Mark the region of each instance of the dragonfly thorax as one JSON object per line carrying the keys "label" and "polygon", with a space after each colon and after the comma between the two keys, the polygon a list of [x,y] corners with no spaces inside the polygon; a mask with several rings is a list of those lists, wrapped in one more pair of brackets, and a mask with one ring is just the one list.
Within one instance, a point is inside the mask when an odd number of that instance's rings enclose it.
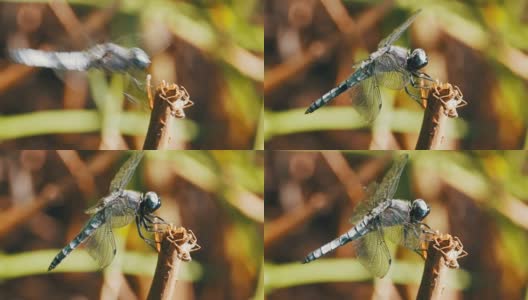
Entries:
{"label": "dragonfly thorax", "polygon": [[426,202],[422,199],[417,199],[412,202],[410,214],[411,219],[411,223],[419,222],[423,220],[429,213],[430,209]]}
{"label": "dragonfly thorax", "polygon": [[147,214],[151,213],[157,210],[161,205],[161,201],[160,197],[154,192],[150,191],[143,195],[143,198],[140,205],[140,209],[142,213]]}
{"label": "dragonfly thorax", "polygon": [[407,68],[411,71],[416,71],[424,67],[428,64],[428,58],[426,53],[423,49],[419,48],[415,49],[414,49],[407,59]]}
{"label": "dragonfly thorax", "polygon": [[151,62],[149,57],[147,53],[146,52],[139,48],[131,48],[130,51],[132,57],[132,61],[136,68],[140,69],[144,69],[148,67],[149,66]]}

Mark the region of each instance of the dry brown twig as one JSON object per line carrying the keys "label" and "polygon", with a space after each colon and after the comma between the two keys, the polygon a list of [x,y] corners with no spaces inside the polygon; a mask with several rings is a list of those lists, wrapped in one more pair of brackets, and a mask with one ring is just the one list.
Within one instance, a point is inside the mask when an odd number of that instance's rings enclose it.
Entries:
{"label": "dry brown twig", "polygon": [[164,149],[170,139],[168,130],[170,127],[172,117],[180,118],[185,118],[185,114],[184,109],[194,105],[194,102],[190,100],[190,96],[184,87],[176,85],[175,83],[169,84],[163,80],[156,88],[154,97],[152,96],[151,77],[150,73],[147,77],[147,95],[149,100],[149,104],[152,111],[149,126],[143,148],[145,150],[149,150]]}
{"label": "dry brown twig", "polygon": [[431,237],[427,239],[430,241],[427,251],[427,257],[421,282],[417,297],[418,300],[433,299],[440,299],[443,288],[443,280],[446,268],[455,269],[459,268],[458,259],[467,256],[468,254],[463,248],[462,244],[458,237],[454,237],[449,234],[442,234],[437,231],[430,233]]}
{"label": "dry brown twig", "polygon": [[191,252],[197,251],[201,248],[197,243],[197,239],[193,232],[183,227],[178,227],[171,224],[162,224],[162,227],[156,229],[155,238],[159,253],[157,266],[150,291],[147,299],[174,299],[177,281],[181,262],[188,262],[192,260],[191,256]]}
{"label": "dry brown twig", "polygon": [[442,124],[445,117],[455,118],[458,117],[457,107],[458,108],[465,106],[469,103],[463,99],[463,95],[459,88],[448,83],[443,83],[436,81],[429,87],[421,87],[422,97],[422,104],[425,108],[424,116],[419,136],[416,147],[416,150],[425,150],[436,149],[441,142],[443,138],[441,131]]}

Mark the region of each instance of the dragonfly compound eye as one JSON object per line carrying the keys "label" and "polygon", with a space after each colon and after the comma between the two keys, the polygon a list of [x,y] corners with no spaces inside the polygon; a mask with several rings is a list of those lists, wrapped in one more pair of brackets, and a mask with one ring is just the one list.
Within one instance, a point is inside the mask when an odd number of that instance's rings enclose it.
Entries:
{"label": "dragonfly compound eye", "polygon": [[428,58],[426,53],[423,49],[419,48],[413,50],[410,56],[408,57],[407,62],[407,66],[409,70],[418,70],[424,67],[428,64]]}
{"label": "dragonfly compound eye", "polygon": [[429,206],[426,203],[423,199],[417,199],[412,202],[411,212],[410,210],[411,220],[414,221],[420,221],[422,220],[429,214],[430,210]]}
{"label": "dragonfly compound eye", "polygon": [[161,200],[158,195],[154,192],[147,192],[144,197],[144,199],[142,205],[143,210],[149,213],[153,212],[158,209],[161,205]]}
{"label": "dragonfly compound eye", "polygon": [[151,62],[149,57],[147,53],[141,49],[139,48],[131,48],[130,50],[132,54],[133,60],[132,58],[134,65],[138,68],[143,69],[147,68],[150,64]]}

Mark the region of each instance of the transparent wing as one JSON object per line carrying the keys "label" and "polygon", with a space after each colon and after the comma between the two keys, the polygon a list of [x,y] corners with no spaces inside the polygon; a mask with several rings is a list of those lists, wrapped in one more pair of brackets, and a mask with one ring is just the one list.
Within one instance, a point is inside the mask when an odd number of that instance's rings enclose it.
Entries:
{"label": "transparent wing", "polygon": [[416,17],[421,11],[422,10],[417,10],[419,11],[414,12],[405,22],[395,29],[393,30],[391,34],[384,39],[378,44],[378,48],[387,47],[385,46],[392,45],[402,34],[414,21]]}
{"label": "transparent wing", "polygon": [[360,82],[360,84],[355,85],[350,91],[350,96],[352,100],[353,105],[358,111],[360,115],[364,118],[367,123],[371,123],[378,115],[382,105],[380,92],[376,77],[372,76],[365,79]]}
{"label": "transparent wing", "polygon": [[[360,220],[368,213],[382,202],[392,198],[397,188],[401,174],[408,160],[408,154],[403,154],[395,160],[392,166],[383,177],[381,183],[372,182],[367,186],[365,199],[356,206],[350,220],[351,224],[355,224]],[[402,223],[408,221],[405,215],[395,216],[400,212],[394,210],[395,217]],[[390,213],[391,207],[384,212],[385,214]]]}
{"label": "transparent wing", "polygon": [[150,110],[147,95],[147,82],[146,84],[147,71],[141,69],[135,68],[128,71],[124,74],[124,95],[126,99],[137,105],[141,108],[145,110]]}
{"label": "transparent wing", "polygon": [[126,205],[126,199],[119,199],[118,201],[114,201],[111,206],[110,206],[105,209],[105,214],[107,222],[110,224],[112,228],[121,227],[130,224],[135,218],[136,214],[136,210]]}
{"label": "transparent wing", "polygon": [[410,81],[411,73],[405,69],[405,62],[403,61],[398,62],[398,58],[394,57],[394,55],[390,53],[386,53],[375,60],[374,65],[374,73],[376,77],[378,84],[384,87],[396,90],[400,90],[404,88]]}
{"label": "transparent wing", "polygon": [[374,199],[379,203],[386,200],[391,199],[396,191],[402,172],[409,158],[408,154],[402,154],[395,160],[391,168],[387,172],[384,176],[375,194]]}
{"label": "transparent wing", "polygon": [[393,226],[389,227],[385,227],[384,230],[385,236],[391,241],[397,244],[399,244],[411,250],[415,251],[420,249],[421,243],[425,240],[421,226],[421,224],[417,223],[405,223],[402,225]]}
{"label": "transparent wing", "polygon": [[134,151],[130,157],[121,167],[111,182],[109,191],[111,192],[123,190],[126,186],[130,180],[136,168],[144,155],[144,151]]}
{"label": "transparent wing", "polygon": [[119,197],[119,193],[114,193],[100,199],[96,204],[91,207],[90,207],[84,211],[87,214],[94,214],[104,209],[108,203],[111,203],[115,199]]}
{"label": "transparent wing", "polygon": [[88,252],[91,256],[97,263],[101,269],[109,265],[112,261],[116,253],[116,247],[114,238],[112,230],[110,224],[107,222],[105,222],[97,229],[93,235],[89,237],[86,243],[86,247]]}
{"label": "transparent wing", "polygon": [[387,246],[383,238],[383,232],[381,231],[381,227],[377,226],[377,228],[367,234],[363,237],[352,242],[354,248],[357,256],[362,265],[376,277],[384,277],[388,271],[391,263],[391,257]]}
{"label": "transparent wing", "polygon": [[374,199],[375,193],[378,188],[379,184],[373,180],[368,186],[365,193],[365,197],[362,201],[357,204],[351,217],[350,218],[350,223],[355,224],[358,222],[376,206],[378,202]]}

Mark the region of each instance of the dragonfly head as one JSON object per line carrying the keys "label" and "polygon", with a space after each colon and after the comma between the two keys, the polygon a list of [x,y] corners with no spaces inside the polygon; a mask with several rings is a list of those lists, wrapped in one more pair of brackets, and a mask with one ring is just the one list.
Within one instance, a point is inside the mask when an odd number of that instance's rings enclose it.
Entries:
{"label": "dragonfly head", "polygon": [[151,213],[158,209],[161,205],[161,201],[160,197],[154,192],[150,191],[146,193],[145,192],[143,199],[143,200],[140,205],[141,210],[145,213]]}
{"label": "dragonfly head", "polygon": [[151,62],[149,57],[147,53],[143,50],[139,48],[132,48],[130,49],[132,56],[132,60],[134,64],[134,66],[138,68],[139,69],[145,69],[149,66]]}
{"label": "dragonfly head", "polygon": [[423,49],[419,48],[415,49],[414,49],[407,59],[407,66],[409,70],[414,71],[418,70],[424,67],[428,64],[428,58],[426,53]]}
{"label": "dragonfly head", "polygon": [[417,199],[412,202],[410,214],[411,220],[411,222],[419,222],[423,220],[429,213],[430,209],[426,202],[422,199]]}

